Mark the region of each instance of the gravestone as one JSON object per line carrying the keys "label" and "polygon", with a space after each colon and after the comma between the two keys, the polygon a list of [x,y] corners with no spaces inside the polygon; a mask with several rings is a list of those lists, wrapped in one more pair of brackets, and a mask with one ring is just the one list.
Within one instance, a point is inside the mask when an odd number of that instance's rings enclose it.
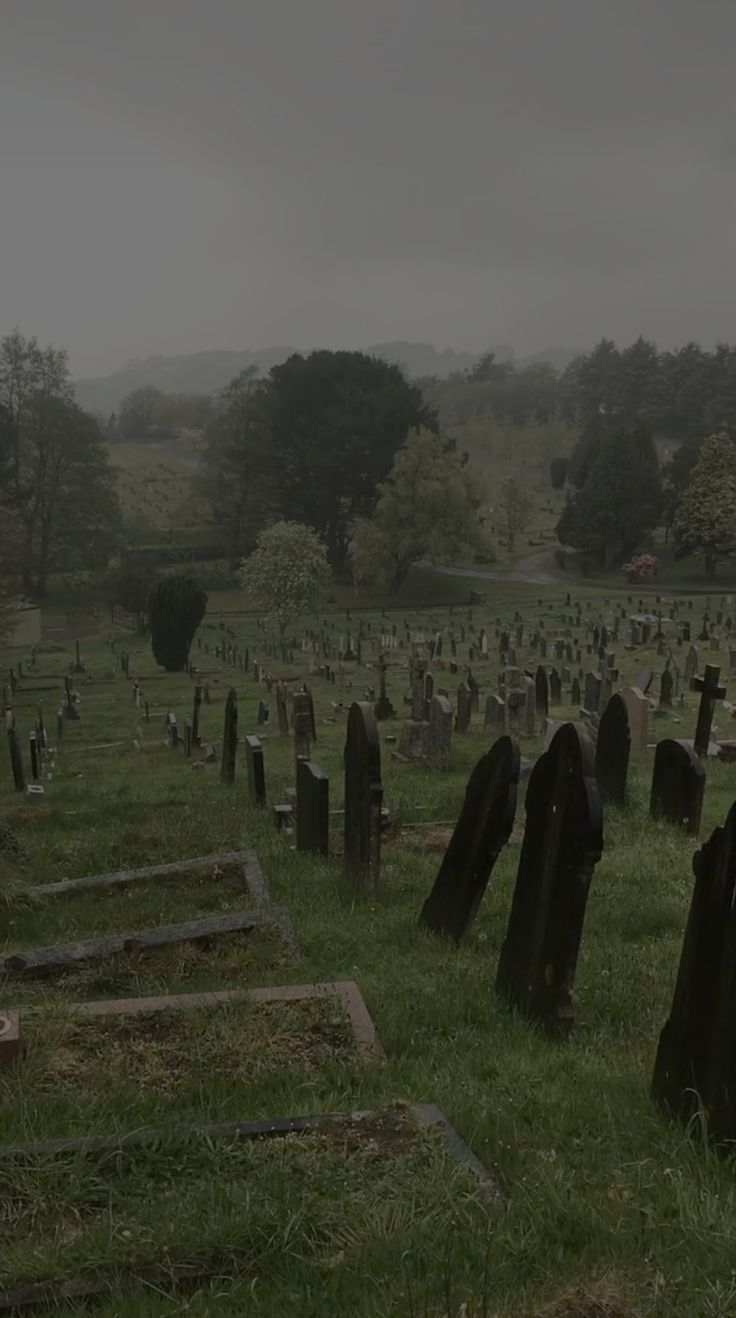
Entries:
{"label": "gravestone", "polygon": [[701,697],[694,741],[695,752],[703,756],[707,756],[710,739],[710,735],[716,699],[725,699],[726,687],[720,683],[720,667],[713,665],[706,665],[704,677],[694,677],[691,682],[691,689],[700,692]]}
{"label": "gravestone", "polygon": [[625,688],[619,693],[626,706],[631,740],[631,750],[635,753],[641,753],[647,751],[648,741],[648,729],[649,703],[641,691],[635,687]]}
{"label": "gravestone", "polygon": [[192,747],[199,747],[201,743],[200,728],[200,715],[202,699],[202,687],[198,683],[194,688],[192,726]]}
{"label": "gravestone", "polygon": [[609,700],[600,718],[596,745],[595,774],[602,800],[620,804],[625,804],[627,779],[631,740],[626,702],[619,694],[614,694]]}
{"label": "gravestone", "polygon": [[546,671],[544,667],[540,665],[537,668],[535,678],[535,696],[536,708],[542,718],[547,717],[549,710],[549,683]]}
{"label": "gravestone", "polygon": [[247,735],[244,740],[245,748],[247,778],[250,803],[257,806],[265,806],[266,802],[265,771],[263,750],[261,741],[256,735]]}
{"label": "gravestone", "polygon": [[226,702],[224,718],[221,775],[222,782],[234,783],[237,752],[238,736],[237,730],[238,724],[238,710],[237,693],[231,686]]}
{"label": "gravestone", "polygon": [[390,700],[387,695],[386,686],[386,665],[385,660],[382,655],[378,663],[380,688],[379,689],[379,697],[374,707],[375,716],[377,720],[382,721],[395,717],[396,713]]}
{"label": "gravestone", "polygon": [[594,753],[589,739],[572,723],[564,723],[555,734],[548,749],[536,763],[529,780],[526,801],[526,826],[507,932],[500,958],[495,990],[503,998],[550,1031],[561,1034],[569,1032],[573,1024],[572,989],[591,878],[602,851],[602,809],[594,772]]}
{"label": "gravestone", "polygon": [[297,761],[310,758],[312,719],[308,694],[304,692],[295,692],[292,698],[292,706],[295,756]]}
{"label": "gravestone", "polygon": [[572,681],[571,688],[571,702],[573,706],[580,707],[581,703],[581,691],[579,678],[575,677]]}
{"label": "gravestone", "polygon": [[584,709],[590,713],[597,713],[599,709],[602,679],[599,674],[592,672],[585,673],[584,684]]}
{"label": "gravestone", "polygon": [[26,785],[20,742],[12,710],[6,710],[6,727],[7,731],[12,772],[15,791],[24,792]]}
{"label": "gravestone", "polygon": [[653,670],[649,667],[645,667],[638,675],[634,682],[634,687],[640,690],[645,696],[648,692],[654,677]]}
{"label": "gravestone", "polygon": [[269,720],[269,708],[267,702],[262,699],[259,699],[257,709],[257,715],[256,720],[257,726],[265,726]]}
{"label": "gravestone", "polygon": [[432,932],[450,937],[458,942],[468,933],[477,912],[494,865],[512,830],[515,815],[520,763],[519,748],[509,736],[499,739],[475,766],[469,778],[461,811],[432,890],[422,909],[419,923]]}
{"label": "gravestone", "polygon": [[484,731],[492,730],[495,731],[504,731],[506,724],[506,706],[504,701],[499,695],[491,694],[486,699],[485,705],[484,726]]}
{"label": "gravestone", "polygon": [[296,805],[296,846],[298,851],[317,852],[327,857],[329,850],[329,777],[311,761],[302,759],[297,762],[296,783],[297,800]]}
{"label": "gravestone", "polygon": [[345,794],[344,876],[358,890],[377,885],[380,872],[381,811],[383,795],[380,749],[376,720],[370,703],[354,702],[349,709],[344,756]]}
{"label": "gravestone", "polygon": [[659,708],[668,709],[672,707],[674,686],[674,678],[670,669],[665,668],[661,674],[660,683]]}
{"label": "gravestone", "polygon": [[555,667],[549,672],[549,697],[548,706],[559,706],[562,702],[562,688],[560,675]]}
{"label": "gravestone", "polygon": [[651,817],[684,826],[690,835],[697,836],[700,824],[705,784],[705,770],[698,756],[689,744],[682,740],[666,739],[658,743],[655,755],[650,802]]}
{"label": "gravestone", "polygon": [[449,767],[452,743],[452,730],[453,716],[451,703],[447,697],[439,695],[432,697],[429,703],[426,759],[431,768],[442,771]]}
{"label": "gravestone", "polygon": [[704,1116],[707,1133],[715,1142],[729,1141],[732,1147],[736,1134],[736,1053],[733,1046],[733,1023],[736,1016],[736,804],[732,805],[723,827],[717,827],[691,861],[695,880],[670,1014],[660,1036],[652,1083],[652,1096],[668,1115],[699,1131]]}
{"label": "gravestone", "polygon": [[471,693],[468,684],[465,682],[459,686],[457,693],[457,710],[455,724],[455,731],[459,734],[464,734],[469,730],[471,717]]}
{"label": "gravestone", "polygon": [[531,678],[525,676],[522,680],[522,689],[524,697],[523,712],[523,725],[525,734],[529,736],[534,736],[536,729],[536,713],[535,690],[535,681]]}
{"label": "gravestone", "polygon": [[279,732],[282,735],[288,735],[289,731],[288,688],[285,682],[279,681],[276,685],[275,691]]}

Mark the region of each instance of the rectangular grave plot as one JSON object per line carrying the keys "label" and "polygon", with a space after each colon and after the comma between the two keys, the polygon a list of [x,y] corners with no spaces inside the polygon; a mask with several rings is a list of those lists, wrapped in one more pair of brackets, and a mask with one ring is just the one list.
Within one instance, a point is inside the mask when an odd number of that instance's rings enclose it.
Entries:
{"label": "rectangular grave plot", "polygon": [[[0,1314],[73,1300],[103,1300],[117,1294],[122,1286],[168,1284],[200,1285],[240,1262],[235,1246],[225,1256],[222,1241],[238,1230],[262,1223],[272,1199],[285,1199],[296,1208],[317,1161],[320,1169],[318,1193],[311,1198],[310,1217],[316,1231],[334,1226],[335,1202],[344,1202],[354,1230],[389,1199],[407,1204],[406,1222],[418,1220],[435,1205],[438,1183],[448,1194],[481,1188],[477,1209],[484,1222],[503,1205],[497,1184],[437,1107],[428,1104],[367,1112],[339,1113],[261,1121],[240,1121],[168,1131],[159,1128],[31,1145],[0,1146],[0,1158],[7,1184],[20,1175],[28,1201],[43,1200],[46,1211],[43,1228],[30,1241],[27,1222],[16,1224],[4,1246],[5,1291],[0,1292]],[[192,1208],[203,1188],[215,1183],[226,1187],[204,1228]],[[48,1209],[48,1182],[67,1164],[74,1167],[74,1180]],[[105,1184],[105,1213],[100,1213],[91,1191],[103,1175]],[[64,1239],[65,1213],[73,1214],[79,1201],[71,1240]],[[126,1236],[110,1231],[109,1218],[116,1224],[126,1224]]]}
{"label": "rectangular grave plot", "polygon": [[[160,1120],[170,1099],[185,1101],[187,1093],[201,1105],[200,1090],[211,1092],[210,1102],[217,1104],[222,1077],[233,1083],[255,1084],[279,1072],[306,1076],[331,1065],[352,1064],[381,1056],[373,1025],[356,984],[286,986],[282,989],[240,990],[75,1004],[54,1013],[30,1009],[23,1013],[29,1080],[25,1081],[23,1061],[16,1067],[14,1093],[33,1089],[38,1115],[48,1105],[56,1127],[68,1128],[62,1105],[84,1103],[84,1124],[92,1124],[114,1091],[125,1104],[129,1122],[150,1120],[155,1110]],[[5,1097],[6,1119],[11,1119],[12,1097]]]}
{"label": "rectangular grave plot", "polygon": [[218,874],[237,872],[251,861],[255,853],[248,851],[227,851],[130,870],[125,870],[61,880],[37,886],[33,891],[36,897],[48,899],[77,896],[88,896],[96,892],[118,891],[142,884],[190,881],[209,876],[216,880]]}
{"label": "rectangular grave plot", "polygon": [[182,944],[191,944],[197,947],[211,949],[223,938],[250,935],[256,930],[273,928],[279,908],[274,908],[273,913],[254,910],[240,911],[183,922],[175,925],[160,925],[73,942],[19,950],[0,956],[0,974],[35,979],[71,973],[122,956],[146,956]]}

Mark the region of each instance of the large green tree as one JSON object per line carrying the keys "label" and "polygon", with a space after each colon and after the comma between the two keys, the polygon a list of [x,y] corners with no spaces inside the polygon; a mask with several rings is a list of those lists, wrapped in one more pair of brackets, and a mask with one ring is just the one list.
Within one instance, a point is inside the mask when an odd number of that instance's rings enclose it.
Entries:
{"label": "large green tree", "polygon": [[736,552],[736,441],[724,433],[713,435],[704,441],[677,510],[674,521],[674,536],[680,555],[695,554],[703,557],[706,575],[710,579],[715,578],[718,560]]}
{"label": "large green tree", "polygon": [[134,438],[145,437],[154,425],[156,418],[156,411],[163,398],[162,392],[152,386],[142,386],[130,392],[121,403],[117,423],[120,434],[125,438]]}
{"label": "large green tree", "polygon": [[229,561],[233,567],[254,548],[257,536],[275,510],[275,471],[264,384],[259,380],[257,367],[248,367],[213,399],[202,460],[203,485]]}
{"label": "large green tree", "polygon": [[662,491],[657,454],[649,431],[641,426],[610,433],[599,440],[583,485],[579,487],[567,502],[558,523],[557,532],[560,541],[583,551],[602,565],[608,566],[618,557],[631,552],[657,525],[662,511]]}
{"label": "large green tree", "polygon": [[93,418],[74,403],[65,353],[51,347],[42,350],[35,338],[25,338],[17,330],[0,342],[0,509],[5,527],[12,528],[16,543],[13,565],[25,590],[44,596],[51,568],[88,567],[102,560],[113,542],[118,527],[118,510],[113,478],[99,430]]}
{"label": "large green tree", "polygon": [[490,552],[489,536],[483,520],[487,508],[483,481],[456,452],[452,442],[426,431],[409,437],[396,455],[388,479],[379,486],[377,505],[372,518],[357,518],[352,529],[352,555],[355,580],[381,585],[393,592],[401,586],[413,564],[426,558],[436,562],[450,563]]}
{"label": "large green tree", "polygon": [[437,428],[434,413],[426,406],[417,387],[407,382],[399,367],[360,352],[317,351],[308,356],[292,355],[285,363],[272,369],[264,393],[277,477],[280,506],[286,514],[314,528],[327,545],[332,563],[341,565],[348,551],[349,528],[356,516],[369,516],[375,503],[380,482],[387,478],[396,452],[412,430]]}

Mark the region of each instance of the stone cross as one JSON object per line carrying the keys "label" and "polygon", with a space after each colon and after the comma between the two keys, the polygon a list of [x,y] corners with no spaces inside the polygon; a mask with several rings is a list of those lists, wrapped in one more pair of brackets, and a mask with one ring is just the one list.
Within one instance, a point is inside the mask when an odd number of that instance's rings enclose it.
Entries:
{"label": "stone cross", "polygon": [[499,739],[475,766],[469,778],[461,811],[432,890],[422,909],[419,924],[436,934],[444,935],[460,942],[472,925],[494,865],[512,830],[515,815],[520,763],[519,748],[509,736]]}
{"label": "stone cross", "polygon": [[701,693],[701,697],[694,742],[695,752],[703,757],[707,755],[710,738],[710,734],[716,699],[724,700],[726,693],[726,686],[720,683],[720,667],[713,665],[706,665],[704,677],[694,677],[691,682],[691,689]]}
{"label": "stone cross", "polygon": [[496,993],[544,1027],[558,1034],[568,1033],[574,1022],[572,990],[591,876],[602,852],[602,809],[594,772],[594,753],[589,739],[572,723],[561,724],[547,750],[538,760],[529,779],[526,800],[526,824],[507,933],[501,952],[496,983]]}
{"label": "stone cross", "polygon": [[377,887],[380,870],[381,813],[383,794],[380,747],[376,722],[372,707],[367,702],[354,702],[349,709],[344,756],[345,792],[344,875],[355,888],[364,890],[370,885]]}

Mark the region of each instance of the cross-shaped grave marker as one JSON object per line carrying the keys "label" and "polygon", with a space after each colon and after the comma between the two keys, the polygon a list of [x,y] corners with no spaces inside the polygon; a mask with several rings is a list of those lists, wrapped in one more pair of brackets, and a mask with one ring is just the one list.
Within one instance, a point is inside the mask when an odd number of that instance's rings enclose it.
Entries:
{"label": "cross-shaped grave marker", "polygon": [[691,681],[691,689],[701,693],[701,697],[694,742],[694,749],[698,755],[707,756],[715,704],[716,700],[725,698],[726,692],[725,684],[720,683],[720,667],[713,665],[706,665],[704,677],[694,676]]}

